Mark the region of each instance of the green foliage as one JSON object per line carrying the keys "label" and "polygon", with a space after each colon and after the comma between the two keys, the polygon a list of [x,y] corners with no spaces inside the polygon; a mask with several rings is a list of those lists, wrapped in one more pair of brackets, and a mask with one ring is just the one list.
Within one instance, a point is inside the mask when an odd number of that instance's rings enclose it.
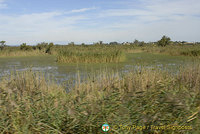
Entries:
{"label": "green foliage", "polygon": [[51,50],[54,45],[54,43],[50,42],[52,43],[49,43],[46,49],[46,53],[51,54]]}
{"label": "green foliage", "polygon": [[85,43],[81,43],[82,46],[85,46]]}
{"label": "green foliage", "polygon": [[119,45],[119,43],[115,41],[116,42],[110,42],[109,45]]}
{"label": "green foliage", "polygon": [[68,43],[69,46],[75,46],[75,43],[73,42]]}
{"label": "green foliage", "polygon": [[54,45],[54,43],[50,42],[52,43],[41,42],[43,43],[38,43],[34,48],[34,49],[38,49],[44,52],[45,53],[51,54],[52,52],[51,53],[52,48]]}
{"label": "green foliage", "polygon": [[44,42],[40,43],[39,42],[36,46],[36,48],[40,50],[45,49],[48,47],[48,43]]}
{"label": "green foliage", "polygon": [[6,45],[5,46],[6,41],[0,41],[0,49],[3,50],[4,49]]}
{"label": "green foliage", "polygon": [[23,43],[20,45],[20,49],[25,51],[29,51],[32,50],[32,47],[26,44],[27,43]]}
{"label": "green foliage", "polygon": [[140,42],[136,39],[135,39],[133,43],[135,45],[139,45]]}
{"label": "green foliage", "polygon": [[165,36],[163,36],[161,40],[158,41],[158,46],[160,46],[164,47],[170,44],[170,40],[171,40],[169,37]]}
{"label": "green foliage", "polygon": [[194,57],[199,56],[200,56],[200,50],[192,50],[188,51],[185,51],[181,52],[181,55],[190,56],[196,56]]}
{"label": "green foliage", "polygon": [[103,45],[103,41],[99,41],[99,45]]}

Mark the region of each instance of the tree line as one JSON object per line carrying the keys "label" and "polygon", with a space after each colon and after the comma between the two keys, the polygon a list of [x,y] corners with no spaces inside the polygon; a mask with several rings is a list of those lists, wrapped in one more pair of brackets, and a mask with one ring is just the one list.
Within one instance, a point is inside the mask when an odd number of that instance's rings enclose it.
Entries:
{"label": "tree line", "polygon": [[[100,42],[93,43],[93,45],[133,45],[142,46],[150,44],[154,44],[158,46],[164,47],[171,44],[176,44],[174,45],[181,44],[192,44],[190,45],[196,44],[200,44],[200,42],[192,43],[188,43],[185,41],[177,41],[173,42],[170,37],[164,35],[161,39],[156,42],[145,43],[144,41],[139,41],[135,39],[133,42],[127,42],[119,43],[115,41],[113,42],[107,43],[103,43],[103,41],[98,41]],[[52,43],[41,42],[43,43],[39,43],[35,46],[27,45],[26,43],[22,43],[20,46],[20,49],[25,51],[32,50],[37,50],[35,49],[44,50],[45,48],[45,52],[48,53],[49,53],[51,49],[54,45],[54,43],[50,42]],[[0,50],[3,50],[6,46],[6,41],[0,41]],[[69,46],[75,46],[75,43],[73,42],[68,43]],[[83,43],[80,45],[84,46],[87,44]]]}

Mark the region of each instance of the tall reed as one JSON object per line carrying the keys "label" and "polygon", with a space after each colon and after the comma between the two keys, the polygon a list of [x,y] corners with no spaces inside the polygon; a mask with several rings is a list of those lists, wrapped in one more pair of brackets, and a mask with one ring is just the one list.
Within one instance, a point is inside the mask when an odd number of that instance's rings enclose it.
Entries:
{"label": "tall reed", "polygon": [[108,50],[102,49],[97,49],[87,50],[89,49],[76,50],[70,49],[72,50],[67,49],[65,50],[60,50],[58,54],[57,59],[58,62],[67,63],[105,63],[116,62],[120,62],[125,60],[125,55],[122,51],[115,49],[106,49]]}
{"label": "tall reed", "polygon": [[[0,82],[0,133],[45,133],[64,133],[102,133],[101,127],[103,123],[108,123],[111,128],[108,133],[175,133],[200,133],[200,66],[188,66],[190,67],[180,69],[177,74],[173,74],[160,70],[154,69],[156,70],[142,68],[141,70],[131,71],[125,74],[107,72],[103,71],[92,77],[86,77],[85,82],[81,83],[79,76],[76,80],[76,84],[67,93],[64,88],[63,88],[52,81],[46,80],[42,74],[30,71],[22,72],[18,72],[5,77]],[[133,126],[131,125],[143,126],[154,125],[189,126],[188,129],[181,130],[176,127],[171,127],[171,129],[160,130],[156,129],[146,129],[142,130],[138,129],[127,130],[120,127],[121,126]]]}

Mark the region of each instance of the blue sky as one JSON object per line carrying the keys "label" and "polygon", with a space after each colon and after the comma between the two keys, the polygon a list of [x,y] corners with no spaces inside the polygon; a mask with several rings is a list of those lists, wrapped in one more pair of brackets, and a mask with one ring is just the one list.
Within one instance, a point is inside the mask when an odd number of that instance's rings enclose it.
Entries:
{"label": "blue sky", "polygon": [[191,42],[194,41],[200,41],[200,0],[0,0],[0,40],[6,40],[8,45],[18,45],[24,42],[30,44],[34,44],[45,41],[65,44],[69,42],[82,43],[82,42],[89,43],[97,42],[101,40],[105,42],[118,41],[118,42],[131,41],[135,39],[146,41],[157,41],[164,35],[170,36],[172,40],[182,40]]}

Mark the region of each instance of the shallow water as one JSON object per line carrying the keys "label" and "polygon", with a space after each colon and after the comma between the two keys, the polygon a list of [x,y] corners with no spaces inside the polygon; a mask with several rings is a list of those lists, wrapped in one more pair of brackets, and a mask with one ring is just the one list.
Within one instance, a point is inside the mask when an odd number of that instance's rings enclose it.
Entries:
{"label": "shallow water", "polygon": [[138,53],[134,54],[128,54],[127,57],[126,61],[119,63],[105,63],[101,64],[97,63],[93,64],[61,64],[56,62],[56,57],[52,56],[46,56],[24,57],[0,58],[0,77],[8,74],[12,71],[23,71],[31,69],[31,70],[36,71],[42,72],[49,76],[54,76],[54,78],[58,83],[62,83],[74,77],[76,77],[77,73],[78,72],[79,72],[81,76],[100,70],[104,70],[106,68],[107,70],[111,70],[123,72],[127,72],[130,68],[140,69],[142,66],[148,68],[153,68],[157,67],[158,68],[170,70],[175,71],[181,66],[188,64],[190,64],[195,62],[197,61],[193,58],[189,57],[177,56],[170,56],[158,54],[140,53]]}

